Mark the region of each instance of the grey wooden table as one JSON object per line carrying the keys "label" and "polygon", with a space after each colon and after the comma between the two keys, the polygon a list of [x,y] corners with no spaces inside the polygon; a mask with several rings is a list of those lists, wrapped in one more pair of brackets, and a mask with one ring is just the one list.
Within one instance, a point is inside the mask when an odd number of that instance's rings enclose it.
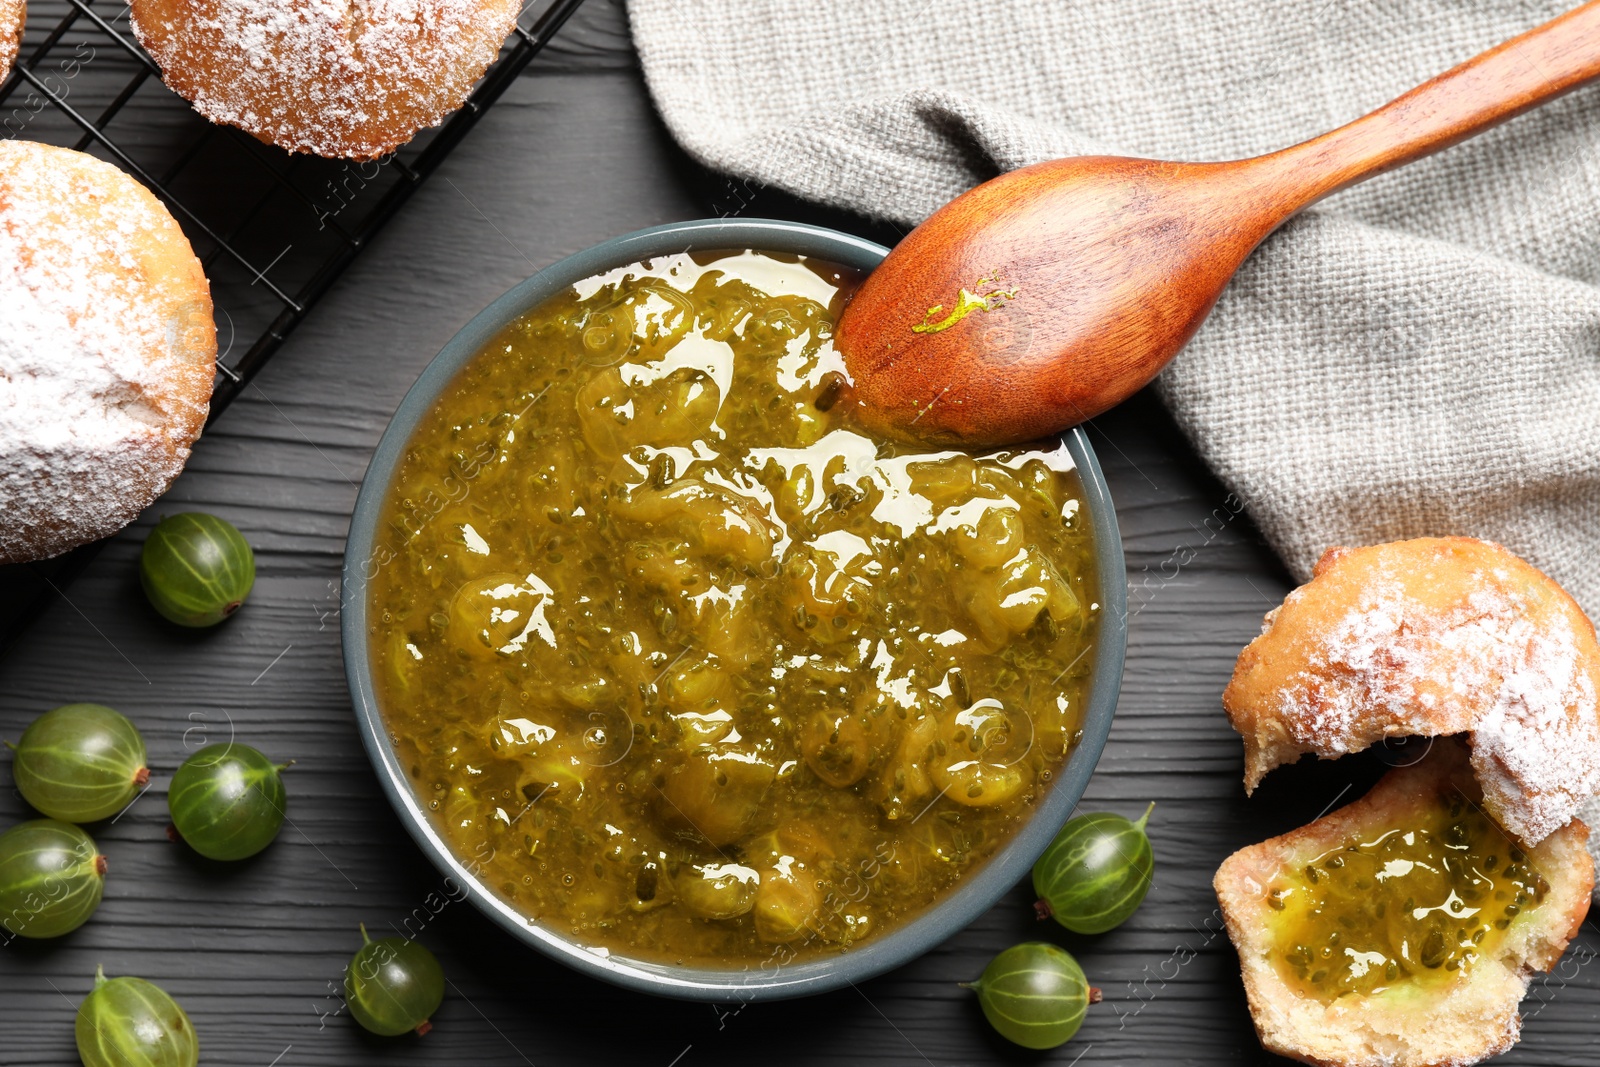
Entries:
{"label": "grey wooden table", "polygon": [[[1097,421],[1090,432],[1114,493],[1127,549],[1133,618],[1126,675],[1115,729],[1084,806],[1135,814],[1154,799],[1155,885],[1144,907],[1120,930],[1086,939],[1034,922],[1023,885],[967,930],[912,964],[855,989],[791,1003],[709,1006],[646,998],[582,978],[510,941],[467,903],[439,904],[441,880],[388,809],[359,744],[342,675],[337,619],[338,578],[346,524],[368,456],[405,389],[446,339],[493,296],[554,259],[621,232],[676,219],[730,213],[809,218],[893,242],[896,233],[703,173],[673,147],[650,108],[618,0],[592,0],[341,282],[276,360],[205,438],[169,496],[108,547],[0,665],[0,736],[14,737],[35,713],[65,701],[105,701],[141,724],[157,771],[152,789],[125,815],[96,834],[111,863],[105,902],[90,924],[60,941],[0,947],[0,1064],[74,1064],[72,1018],[97,966],[158,981],[186,1006],[202,1039],[203,1062],[258,1067],[324,1064],[636,1064],[689,1067],[721,1063],[1223,1063],[1264,1060],[1249,1025],[1233,950],[1219,930],[1209,879],[1233,849],[1303,823],[1336,800],[1357,797],[1383,768],[1364,757],[1279,770],[1252,800],[1241,792],[1241,748],[1218,706],[1234,657],[1291,583],[1256,532],[1147,393]],[[235,735],[278,758],[291,758],[289,825],[268,852],[237,865],[213,865],[166,841],[165,781],[192,745]],[[144,604],[135,579],[138,547],[158,513],[209,510],[239,525],[256,549],[260,576],[247,609],[216,631],[189,634],[163,624]],[[992,1036],[960,982],[975,977],[992,954],[1020,939],[1052,938],[1073,951],[1105,996],[1073,1043],[1048,1054],[1025,1053]],[[379,931],[408,924],[440,958],[451,984],[428,1037],[375,1040],[341,1014],[340,979],[362,922]],[[1536,983],[1522,1042],[1505,1064],[1595,1064],[1600,1014],[1600,936],[1586,923],[1561,974]],[[25,817],[26,807],[0,776],[0,826]]]}

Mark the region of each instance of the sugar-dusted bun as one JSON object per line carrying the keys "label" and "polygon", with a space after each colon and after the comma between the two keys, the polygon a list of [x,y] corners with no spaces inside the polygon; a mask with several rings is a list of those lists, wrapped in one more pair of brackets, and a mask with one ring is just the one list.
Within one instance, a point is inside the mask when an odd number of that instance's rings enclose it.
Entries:
{"label": "sugar-dusted bun", "polygon": [[5,80],[18,53],[25,21],[26,7],[24,0],[0,0],[0,83]]}
{"label": "sugar-dusted bun", "polygon": [[1262,633],[1242,652],[1222,700],[1232,723],[1245,740],[1246,789],[1253,789],[1270,769],[1308,752],[1331,758],[1360,750],[1387,737],[1466,734],[1487,809],[1499,823],[1531,845],[1572,819],[1581,802],[1600,791],[1600,650],[1594,627],[1571,597],[1552,580],[1499,545],[1466,537],[1423,538],[1362,548],[1329,550],[1315,568],[1314,577],[1266,616]]}
{"label": "sugar-dusted bun", "polygon": [[0,142],[0,564],[42,558],[108,535],[134,519],[180,472],[207,415],[215,364],[215,330],[207,279],[180,228],[159,201],[137,182],[109,164],[71,150],[15,140]]}
{"label": "sugar-dusted bun", "polygon": [[[1519,1006],[1534,972],[1548,971],[1558,962],[1588,912],[1595,869],[1585,847],[1589,831],[1578,819],[1561,826],[1525,855],[1526,865],[1542,880],[1543,896],[1507,912],[1501,938],[1484,941],[1477,957],[1455,966],[1453,979],[1441,968],[1365,991],[1349,990],[1328,1000],[1296,988],[1280,963],[1293,942],[1279,925],[1287,877],[1311,864],[1336,865],[1351,841],[1379,842],[1390,832],[1406,834],[1448,804],[1475,804],[1479,791],[1459,742],[1439,740],[1421,763],[1389,772],[1365,797],[1304,827],[1237,852],[1224,862],[1213,880],[1229,935],[1238,950],[1249,1006],[1261,1043],[1268,1051],[1322,1067],[1464,1067],[1511,1048],[1520,1034]],[[1390,924],[1404,923],[1401,899],[1410,892],[1411,863],[1391,861],[1364,897],[1377,915],[1391,914]],[[1325,975],[1372,966],[1353,945],[1375,946],[1362,924],[1347,927],[1345,957],[1317,963]],[[1490,875],[1475,871],[1480,903],[1504,909],[1506,901],[1482,890],[1506,869],[1502,862]],[[1432,899],[1420,902],[1422,915],[1443,910]],[[1480,909],[1456,903],[1465,923]]]}
{"label": "sugar-dusted bun", "polygon": [[240,127],[260,139],[291,150],[338,158],[373,159],[388,153],[461,106],[514,27],[519,8],[517,0],[131,0],[132,25],[140,41],[161,68],[164,82],[213,122]]}

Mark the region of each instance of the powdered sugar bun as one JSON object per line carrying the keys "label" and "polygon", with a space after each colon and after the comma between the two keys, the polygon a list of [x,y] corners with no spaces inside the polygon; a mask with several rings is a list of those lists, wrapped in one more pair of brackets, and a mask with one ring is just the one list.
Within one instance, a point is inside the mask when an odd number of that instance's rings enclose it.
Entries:
{"label": "powdered sugar bun", "polygon": [[0,83],[5,80],[18,53],[25,20],[26,7],[23,0],[0,0]]}
{"label": "powdered sugar bun", "polygon": [[286,149],[331,157],[370,159],[386,154],[461,106],[513,28],[520,8],[516,0],[131,0],[132,23],[139,40],[162,69],[164,82],[213,122],[235,126]]}
{"label": "powdered sugar bun", "polygon": [[1469,538],[1422,538],[1354,549],[1330,549],[1316,566],[1312,580],[1292,593],[1265,620],[1262,633],[1241,654],[1222,702],[1246,745],[1246,787],[1252,789],[1268,771],[1309,751],[1327,758],[1358,751],[1387,737],[1466,735],[1487,811],[1505,828],[1531,846],[1568,822],[1582,802],[1600,791],[1600,648],[1593,625],[1572,598],[1555,582],[1499,545]]}
{"label": "powdered sugar bun", "polygon": [[185,236],[163,205],[140,184],[106,162],[66,149],[15,140],[0,142],[0,564],[51,556],[119,530],[167,488],[181,470],[207,415],[215,364],[215,330],[207,279]]}

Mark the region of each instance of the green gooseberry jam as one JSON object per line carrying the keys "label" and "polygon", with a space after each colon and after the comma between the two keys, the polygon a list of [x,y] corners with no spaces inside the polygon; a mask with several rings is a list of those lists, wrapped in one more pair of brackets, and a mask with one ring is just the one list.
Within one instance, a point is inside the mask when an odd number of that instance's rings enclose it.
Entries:
{"label": "green gooseberry jam", "polygon": [[31,938],[53,938],[67,933],[82,925],[98,907],[103,893],[106,861],[88,834],[74,825],[51,818],[24,822],[0,835],[0,923],[10,934]]}
{"label": "green gooseberry jam", "polygon": [[1457,793],[1399,827],[1354,838],[1298,867],[1288,867],[1266,888],[1277,969],[1287,983],[1302,994],[1330,1001],[1346,994],[1375,994],[1395,985],[1446,985],[1464,976],[1478,957],[1493,954],[1520,912],[1537,904],[1549,890],[1523,850],[1487,816]]}
{"label": "green gooseberry jam", "polygon": [[483,855],[480,879],[510,907],[559,935],[635,959],[727,970],[829,955],[885,936],[948,897],[1032,818],[1081,734],[1099,621],[1092,531],[1077,470],[1060,443],[981,453],[881,439],[857,419],[831,330],[856,276],[818,261],[732,250],[653,258],[577,284],[505,327],[443,390],[408,442],[389,485],[364,578],[370,670],[386,728],[438,835],[464,863]]}
{"label": "green gooseberry jam", "polygon": [[147,538],[140,556],[140,582],[152,606],[169,621],[188,627],[213,626],[237,611],[249,594],[256,574],[252,549],[235,527],[220,518],[202,513],[184,513],[163,518]]}
{"label": "green gooseberry jam", "polygon": [[393,1036],[412,1031],[425,1035],[431,1028],[430,1018],[443,1001],[444,973],[432,953],[415,941],[394,937],[372,941],[362,925],[363,944],[348,965],[345,978],[345,996],[352,1015],[361,1026],[378,1035]]}
{"label": "green gooseberry jam", "polygon": [[1100,1001],[1100,991],[1089,985],[1080,966],[1067,951],[1046,942],[1025,942],[1000,952],[969,987],[977,992],[982,1012],[997,1032],[1010,1041],[1026,1048],[1043,1050],[1058,1047],[1075,1035],[1082,1023],[1089,1004]]}
{"label": "green gooseberry jam", "polygon": [[1153,871],[1153,852],[1145,828],[1154,806],[1153,802],[1136,823],[1113,813],[1089,813],[1069,821],[1033,867],[1033,885],[1040,898],[1036,906],[1041,918],[1051,917],[1071,931],[1086,934],[1103,933],[1121,924],[1137,910],[1150,888]]}
{"label": "green gooseberry jam", "polygon": [[129,720],[111,708],[96,704],[85,703],[64,705],[35,718],[14,748],[13,774],[17,787],[29,804],[51,818],[80,824],[110,817],[124,808],[150,780],[143,737]]}
{"label": "green gooseberry jam", "polygon": [[94,988],[79,1007],[75,1024],[76,1044],[84,1067],[195,1067],[198,1063],[198,1039],[185,1012],[166,992],[152,983],[137,977],[106,978],[98,969]]}
{"label": "green gooseberry jam", "polygon": [[257,854],[275,839],[285,819],[286,793],[280,773],[291,764],[275,764],[253,747],[231,742],[223,746],[207,747],[188,758],[174,775],[167,797],[174,829],[198,853],[214,860],[238,860]]}

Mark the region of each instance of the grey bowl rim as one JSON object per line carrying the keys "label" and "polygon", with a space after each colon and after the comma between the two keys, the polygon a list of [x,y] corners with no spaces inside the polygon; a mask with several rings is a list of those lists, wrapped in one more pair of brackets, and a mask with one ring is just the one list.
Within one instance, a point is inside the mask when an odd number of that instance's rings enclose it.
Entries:
{"label": "grey bowl rim", "polygon": [[383,501],[405,447],[420,420],[463,367],[509,322],[580,280],[626,264],[683,252],[752,249],[818,258],[867,272],[889,252],[876,242],[811,224],[769,219],[704,219],[665,224],[616,237],[561,259],[525,279],[479,312],[446,343],[408,390],[376,446],[353,509],[342,570],[341,635],[345,672],[362,741],[385,795],[420,848],[447,878],[454,878],[477,907],[519,941],[581,973],[635,991],[685,1000],[729,1003],[800,997],[857,984],[915,959],[964,929],[1030,872],[1032,866],[1079,803],[1107,742],[1120,690],[1127,638],[1125,563],[1117,517],[1098,460],[1081,426],[1062,435],[1077,466],[1094,535],[1100,617],[1082,738],[1037,808],[1004,847],[916,918],[856,948],[799,962],[725,969],[698,968],[599,954],[525,918],[485,886],[438,835],[389,741],[373,689],[367,633],[366,576]]}

